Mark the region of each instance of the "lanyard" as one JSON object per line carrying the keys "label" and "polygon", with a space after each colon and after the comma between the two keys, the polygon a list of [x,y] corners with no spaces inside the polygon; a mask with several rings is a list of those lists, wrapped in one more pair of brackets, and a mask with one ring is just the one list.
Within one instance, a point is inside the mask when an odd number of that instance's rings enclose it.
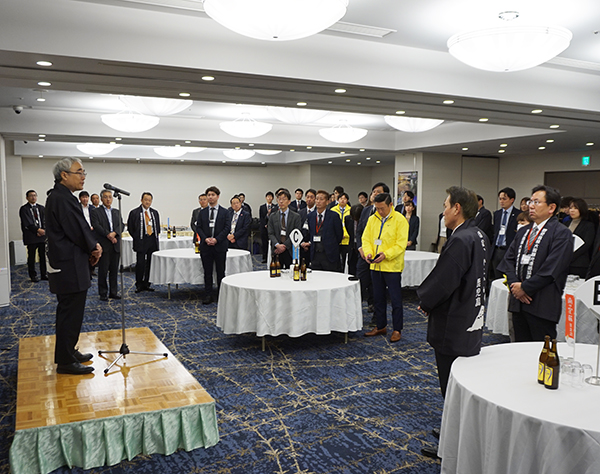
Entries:
{"label": "lanyard", "polygon": [[528,254],[531,250],[531,249],[533,246],[539,235],[543,229],[543,227],[541,227],[538,231],[533,240],[533,241],[530,242],[530,238],[532,229],[529,230],[527,241],[527,248]]}
{"label": "lanyard", "polygon": [[[321,214],[318,214],[317,212],[316,221],[316,233],[318,234],[323,224],[324,219]],[[321,223],[319,226],[318,219],[320,216],[322,217]]]}
{"label": "lanyard", "polygon": [[381,220],[381,225],[378,237],[378,241],[381,237],[382,231],[385,223],[387,220],[389,216],[389,215],[382,219]]}

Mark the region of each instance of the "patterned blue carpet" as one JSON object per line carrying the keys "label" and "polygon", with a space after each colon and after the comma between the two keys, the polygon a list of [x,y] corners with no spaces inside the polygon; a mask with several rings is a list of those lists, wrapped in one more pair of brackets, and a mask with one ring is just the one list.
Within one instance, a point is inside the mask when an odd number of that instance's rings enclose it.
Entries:
{"label": "patterned blue carpet", "polygon": [[[387,337],[364,338],[361,332],[351,335],[346,345],[342,335],[267,338],[267,351],[261,352],[261,339],[250,335],[224,335],[216,326],[216,304],[202,306],[202,288],[185,285],[173,290],[171,300],[167,300],[167,286],[158,286],[154,293],[134,294],[134,274],[125,272],[126,310],[128,327],[148,326],[216,400],[221,442],[214,447],[187,452],[180,451],[170,456],[140,456],[115,466],[89,470],[60,468],[56,473],[133,474],[157,473],[266,474],[440,473],[440,462],[423,457],[419,449],[435,442],[429,430],[439,426],[443,404],[439,389],[433,352],[426,342],[426,317],[418,312],[415,291],[404,290],[405,324],[401,342],[392,345]],[[53,334],[56,299],[48,291],[47,282],[30,283],[25,266],[12,269],[12,298],[10,307],[1,308],[0,350],[0,473],[9,473],[8,452],[14,436],[18,347],[18,338]],[[89,291],[83,332],[120,329],[120,302],[100,303],[95,282]],[[507,338],[485,333],[484,344],[506,343]],[[365,311],[365,328],[372,317]],[[255,269],[263,268],[255,259]]]}

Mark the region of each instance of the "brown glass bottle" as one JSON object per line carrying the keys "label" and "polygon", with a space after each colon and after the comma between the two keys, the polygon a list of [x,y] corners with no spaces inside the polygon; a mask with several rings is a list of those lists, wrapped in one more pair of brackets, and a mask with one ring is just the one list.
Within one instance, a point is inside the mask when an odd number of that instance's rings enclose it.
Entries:
{"label": "brown glass bottle", "polygon": [[302,281],[306,281],[307,279],[307,265],[306,267],[305,259],[303,259],[302,262],[302,264],[300,268],[300,280]]}
{"label": "brown glass bottle", "polygon": [[171,239],[171,230],[170,225],[167,229],[167,239]]}
{"label": "brown glass bottle", "polygon": [[550,350],[550,336],[545,336],[545,342],[541,353],[539,357],[538,370],[538,383],[544,385],[545,369],[545,365],[548,358],[548,354]]}
{"label": "brown glass bottle", "polygon": [[276,275],[277,277],[281,277],[281,264],[277,255],[275,256],[276,270]]}
{"label": "brown glass bottle", "polygon": [[172,237],[175,238],[176,238],[176,228],[177,227],[173,226],[172,233]]}
{"label": "brown glass bottle", "polygon": [[558,357],[556,340],[554,338],[552,341],[552,346],[548,354],[548,358],[546,364],[544,383],[545,388],[550,389],[557,389],[559,385],[559,378],[560,366]]}
{"label": "brown glass bottle", "polygon": [[197,240],[195,243],[195,253],[197,254],[201,253],[200,252],[199,242]]}
{"label": "brown glass bottle", "polygon": [[300,269],[297,259],[294,264],[293,271],[293,280],[296,281],[300,281]]}
{"label": "brown glass bottle", "polygon": [[271,261],[269,269],[270,271],[270,277],[272,278],[277,277],[277,273],[276,258],[277,257],[273,256]]}

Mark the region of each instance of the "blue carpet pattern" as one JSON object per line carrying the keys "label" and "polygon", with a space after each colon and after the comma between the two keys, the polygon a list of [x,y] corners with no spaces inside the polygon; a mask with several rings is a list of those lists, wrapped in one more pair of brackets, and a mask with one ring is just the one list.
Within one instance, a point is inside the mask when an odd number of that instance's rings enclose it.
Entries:
{"label": "blue carpet pattern", "polygon": [[[367,473],[380,474],[403,473],[435,474],[440,472],[440,462],[421,456],[420,449],[436,443],[429,430],[439,426],[443,405],[438,383],[433,352],[426,342],[427,319],[416,309],[418,303],[414,290],[404,290],[405,325],[400,343],[391,344],[388,337],[365,338],[362,331],[350,335],[347,345],[341,333],[325,336],[307,335],[299,338],[267,337],[267,351],[261,352],[261,340],[253,335],[224,335],[216,326],[216,304],[201,305],[202,288],[184,284],[172,289],[171,301],[167,299],[167,286],[157,286],[155,292],[135,294],[134,274],[125,272],[126,314],[128,328],[148,326],[216,400],[220,442],[215,447],[187,452],[180,451],[170,456],[140,456],[113,466],[89,470],[61,468],[55,473],[132,474],[209,474],[344,474]],[[47,282],[30,283],[25,266],[12,268],[12,304],[0,310],[0,474],[9,473],[8,452],[14,436],[18,348],[19,338],[53,334],[56,299],[48,290]],[[112,300],[108,303],[99,301],[95,279],[88,296],[83,332],[120,329],[120,302]],[[485,332],[484,344],[507,343],[507,338]],[[372,318],[364,307],[364,328]],[[265,268],[255,259],[255,270]]]}

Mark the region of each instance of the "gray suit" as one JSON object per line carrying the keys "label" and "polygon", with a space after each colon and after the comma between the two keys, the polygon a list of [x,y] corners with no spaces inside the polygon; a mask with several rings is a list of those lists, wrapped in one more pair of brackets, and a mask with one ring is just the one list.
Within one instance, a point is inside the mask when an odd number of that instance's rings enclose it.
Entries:
{"label": "gray suit", "polygon": [[281,262],[283,265],[291,263],[293,252],[293,245],[289,237],[290,234],[293,229],[301,230],[302,221],[299,214],[288,208],[288,214],[286,228],[286,240],[281,242],[281,212],[279,211],[271,214],[267,225],[269,240],[273,251],[276,244],[283,243],[286,247],[286,252],[280,255]]}

